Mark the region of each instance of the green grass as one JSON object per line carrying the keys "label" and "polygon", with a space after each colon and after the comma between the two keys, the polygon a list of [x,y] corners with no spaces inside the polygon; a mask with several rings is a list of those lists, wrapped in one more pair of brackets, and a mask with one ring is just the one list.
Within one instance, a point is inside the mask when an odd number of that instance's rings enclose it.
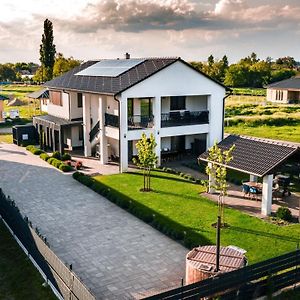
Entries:
{"label": "green grass", "polygon": [[269,126],[265,125],[257,127],[249,126],[246,124],[238,124],[240,125],[224,127],[226,133],[251,136],[265,138],[295,142],[300,142],[300,125],[290,126]]}
{"label": "green grass", "polygon": [[11,84],[9,85],[1,85],[0,88],[0,94],[4,95],[8,97],[18,98],[22,100],[26,100],[27,98],[27,94],[38,90],[41,89],[41,86],[35,85],[18,85]]}
{"label": "green grass", "polygon": [[0,220],[0,299],[15,300],[25,299],[38,300],[42,299],[45,300],[55,300],[56,298],[52,293],[49,287],[46,288],[42,286],[43,279],[27,257],[14,240],[2,222]]}
{"label": "green grass", "polygon": [[11,144],[13,141],[12,134],[0,134],[0,143],[7,143]]}
{"label": "green grass", "polygon": [[[111,191],[118,191],[124,195],[154,211],[157,215],[161,215],[171,223],[178,224],[192,231],[197,234],[198,240],[210,244],[215,243],[215,229],[210,225],[216,222],[217,212],[217,205],[199,194],[203,191],[203,187],[187,181],[177,176],[166,173],[155,171],[152,177],[152,186],[153,192],[147,193],[140,192],[143,182],[143,176],[139,173],[132,173],[104,176],[97,176],[93,178],[101,184],[109,187]],[[248,251],[247,256],[251,264],[260,261],[279,255],[286,252],[295,250],[298,242],[300,241],[300,225],[296,224],[283,227],[275,225],[245,214],[233,209],[226,208],[225,213],[225,221],[230,224],[230,228],[222,230],[221,239],[222,245],[236,245]]]}
{"label": "green grass", "polygon": [[232,93],[236,95],[242,95],[259,96],[266,96],[266,89],[260,88],[232,88]]}

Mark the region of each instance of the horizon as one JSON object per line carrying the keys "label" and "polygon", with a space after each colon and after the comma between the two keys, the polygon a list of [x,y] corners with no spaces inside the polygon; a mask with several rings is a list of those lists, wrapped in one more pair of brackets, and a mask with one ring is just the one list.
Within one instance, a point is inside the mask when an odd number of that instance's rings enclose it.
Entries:
{"label": "horizon", "polygon": [[130,0],[126,1],[116,0],[105,1],[101,0],[70,0],[62,1],[54,0],[50,3],[42,3],[38,0],[16,1],[12,3],[7,0],[2,0],[0,16],[0,39],[2,47],[0,53],[0,63],[30,62],[39,63],[39,48],[43,31],[43,23],[46,18],[53,22],[54,40],[57,52],[61,52],[66,57],[72,57],[81,60],[122,58],[127,51],[133,57],[179,57],[188,61],[205,61],[210,54],[219,60],[226,54],[230,63],[234,63],[254,52],[261,59],[289,56],[294,57],[296,61],[300,60],[299,52],[300,48],[298,41],[300,34],[298,20],[300,16],[300,4],[295,0],[280,1],[260,0],[215,0],[208,3],[197,0],[170,0],[166,1],[158,0]]}

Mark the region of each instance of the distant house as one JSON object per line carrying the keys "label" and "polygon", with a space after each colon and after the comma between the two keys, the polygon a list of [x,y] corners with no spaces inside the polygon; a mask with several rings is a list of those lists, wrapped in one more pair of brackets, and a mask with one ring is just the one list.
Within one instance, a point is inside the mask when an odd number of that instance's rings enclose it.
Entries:
{"label": "distant house", "polygon": [[131,59],[128,55],[127,59],[112,59],[86,62],[63,75],[45,83],[49,91],[48,115],[34,117],[34,123],[39,132],[43,145],[51,149],[60,151],[82,149],[86,157],[94,155],[98,156],[103,165],[110,160],[119,161],[122,172],[126,170],[130,161],[137,153],[136,144],[144,131],[148,135],[153,132],[157,144],[156,153],[160,161],[172,155],[190,153],[198,155],[213,145],[214,141],[221,141],[223,136],[224,99],[226,87],[195,69],[180,58],[159,58]]}
{"label": "distant house", "polygon": [[300,102],[300,77],[294,77],[292,78],[273,83],[267,86],[267,101],[286,104],[299,104]]}

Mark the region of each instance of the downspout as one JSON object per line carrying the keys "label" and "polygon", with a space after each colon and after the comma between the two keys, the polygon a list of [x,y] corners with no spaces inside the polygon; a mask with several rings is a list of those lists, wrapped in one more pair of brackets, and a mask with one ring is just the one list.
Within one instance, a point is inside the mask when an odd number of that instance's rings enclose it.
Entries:
{"label": "downspout", "polygon": [[225,99],[229,97],[231,94],[232,96],[232,91],[231,89],[227,90],[230,92],[226,95],[225,96],[223,99],[223,108],[222,123],[222,140],[224,139],[224,135],[225,119]]}
{"label": "downspout", "polygon": [[119,129],[119,173],[121,173],[121,139],[120,124],[120,100],[116,98],[116,95],[114,95],[114,99],[118,102],[118,113]]}

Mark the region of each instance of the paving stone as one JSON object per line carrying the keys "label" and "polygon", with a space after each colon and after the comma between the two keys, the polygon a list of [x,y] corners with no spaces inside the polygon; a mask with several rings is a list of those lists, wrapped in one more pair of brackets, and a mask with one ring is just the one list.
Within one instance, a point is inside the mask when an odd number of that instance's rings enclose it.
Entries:
{"label": "paving stone", "polygon": [[0,186],[16,203],[23,215],[28,216],[31,221],[47,238],[53,251],[65,262],[73,264],[74,270],[95,295],[99,299],[132,299],[132,295],[137,292],[142,293],[148,290],[158,290],[167,286],[169,281],[171,286],[178,280],[178,286],[185,272],[185,257],[188,250],[94,192],[76,181],[69,175],[62,173],[48,164],[44,161],[21,148],[14,145],[0,144]]}

